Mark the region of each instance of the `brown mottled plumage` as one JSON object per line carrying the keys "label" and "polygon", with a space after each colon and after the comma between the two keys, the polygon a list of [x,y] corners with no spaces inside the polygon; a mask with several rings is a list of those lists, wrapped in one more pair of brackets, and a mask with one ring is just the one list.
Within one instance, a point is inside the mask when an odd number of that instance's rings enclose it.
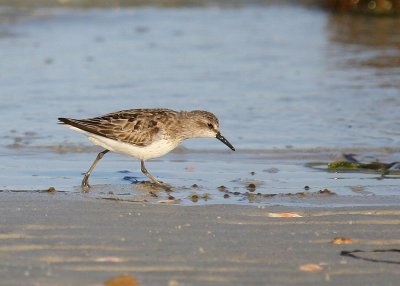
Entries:
{"label": "brown mottled plumage", "polygon": [[86,135],[95,144],[104,147],[106,150],[100,153],[85,176],[82,183],[83,187],[88,187],[88,177],[99,159],[100,160],[105,153],[112,151],[126,155],[135,157],[141,160],[142,170],[152,181],[161,186],[166,187],[156,180],[146,169],[144,165],[144,160],[155,158],[164,155],[172,150],[185,139],[200,137],[215,137],[234,150],[233,146],[219,133],[219,123],[217,117],[210,112],[197,110],[188,112],[183,110],[179,112],[168,109],[130,109],[111,113],[98,117],[83,119],[59,118],[60,121],[75,130]]}
{"label": "brown mottled plumage", "polygon": [[[130,109],[111,113],[97,117],[85,119],[77,119],[59,118],[64,123],[89,132],[98,135],[122,142],[144,147],[150,144],[158,137],[162,134],[167,138],[173,138],[177,137],[182,140],[189,138],[191,136],[189,127],[193,123],[201,128],[203,122],[199,120],[195,122],[196,117],[204,118],[218,129],[219,125],[218,120],[212,113],[205,111],[193,111],[189,112],[183,111],[179,112],[167,109]],[[191,115],[197,115],[194,119]]]}

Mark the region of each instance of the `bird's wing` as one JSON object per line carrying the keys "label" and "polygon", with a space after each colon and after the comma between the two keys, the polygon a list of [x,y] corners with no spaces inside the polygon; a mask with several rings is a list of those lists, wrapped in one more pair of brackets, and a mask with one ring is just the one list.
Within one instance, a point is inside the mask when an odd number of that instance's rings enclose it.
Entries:
{"label": "bird's wing", "polygon": [[134,109],[132,110],[128,110],[116,112],[93,118],[83,119],[78,119],[58,118],[61,122],[97,135],[109,138],[114,140],[131,144],[138,146],[144,147],[149,145],[157,139],[161,137],[163,132],[162,123],[163,122],[176,115],[175,111],[163,109],[147,110]]}

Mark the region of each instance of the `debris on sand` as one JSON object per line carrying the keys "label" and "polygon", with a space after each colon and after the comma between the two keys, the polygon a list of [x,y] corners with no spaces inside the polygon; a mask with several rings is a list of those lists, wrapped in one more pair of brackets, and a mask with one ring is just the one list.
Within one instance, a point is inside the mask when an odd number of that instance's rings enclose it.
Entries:
{"label": "debris on sand", "polygon": [[220,191],[226,191],[227,189],[228,188],[223,185],[219,186],[217,189]]}
{"label": "debris on sand", "polygon": [[199,196],[195,194],[190,196],[191,201],[195,203],[196,202],[198,202],[199,198]]}
{"label": "debris on sand", "polygon": [[317,273],[322,271],[323,269],[319,264],[309,263],[307,264],[301,265],[299,268],[300,271],[313,273]]}
{"label": "debris on sand", "polygon": [[256,189],[256,185],[253,183],[249,183],[247,186],[247,190],[250,192],[254,192]]}
{"label": "debris on sand", "polygon": [[297,213],[289,212],[284,212],[280,213],[268,213],[268,215],[266,216],[273,218],[296,218],[303,217],[303,216]]}
{"label": "debris on sand", "polygon": [[319,190],[317,193],[317,194],[322,195],[336,195],[336,193],[335,193],[330,190],[326,188],[323,190]]}
{"label": "debris on sand", "polygon": [[139,286],[139,284],[133,277],[126,275],[120,275],[122,276],[115,277],[105,281],[104,286]]}
{"label": "debris on sand", "polygon": [[334,238],[331,242],[333,244],[351,244],[353,243],[353,239],[344,237],[338,237]]}
{"label": "debris on sand", "polygon": [[202,195],[194,194],[190,195],[189,198],[192,202],[196,203],[197,202],[201,199],[204,199],[202,200],[207,201],[210,197],[211,196],[207,193],[206,193]]}

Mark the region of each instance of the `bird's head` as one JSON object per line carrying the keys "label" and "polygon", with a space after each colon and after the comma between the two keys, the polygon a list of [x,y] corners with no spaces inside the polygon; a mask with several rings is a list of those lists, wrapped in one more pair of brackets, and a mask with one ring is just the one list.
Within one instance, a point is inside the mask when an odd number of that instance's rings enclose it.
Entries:
{"label": "bird's head", "polygon": [[231,150],[235,151],[235,149],[224,136],[221,135],[219,128],[219,122],[216,116],[210,112],[197,110],[189,112],[189,116],[192,119],[190,123],[191,125],[192,123],[194,128],[192,128],[194,137],[209,137],[216,138],[228,146]]}

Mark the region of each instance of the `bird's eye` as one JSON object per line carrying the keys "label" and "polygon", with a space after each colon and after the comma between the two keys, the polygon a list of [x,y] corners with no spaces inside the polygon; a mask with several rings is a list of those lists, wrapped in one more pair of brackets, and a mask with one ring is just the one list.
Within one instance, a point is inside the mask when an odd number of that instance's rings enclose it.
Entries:
{"label": "bird's eye", "polygon": [[209,123],[206,125],[210,128],[208,129],[213,129],[213,125],[210,123]]}

